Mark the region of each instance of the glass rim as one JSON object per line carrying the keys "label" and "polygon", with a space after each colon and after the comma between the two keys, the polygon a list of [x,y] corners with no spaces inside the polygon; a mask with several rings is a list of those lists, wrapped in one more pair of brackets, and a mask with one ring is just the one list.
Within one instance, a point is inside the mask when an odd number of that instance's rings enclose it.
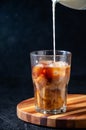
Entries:
{"label": "glass rim", "polygon": [[[44,55],[49,56],[53,56],[54,55],[54,51],[52,50],[36,50],[31,52],[30,51],[30,55],[37,56],[46,56]],[[70,55],[71,56],[72,55],[71,51],[65,50],[55,50],[55,53],[59,53],[54,56],[59,56]],[[52,54],[38,54],[38,52],[52,52]],[[60,54],[61,53],[63,54]]]}

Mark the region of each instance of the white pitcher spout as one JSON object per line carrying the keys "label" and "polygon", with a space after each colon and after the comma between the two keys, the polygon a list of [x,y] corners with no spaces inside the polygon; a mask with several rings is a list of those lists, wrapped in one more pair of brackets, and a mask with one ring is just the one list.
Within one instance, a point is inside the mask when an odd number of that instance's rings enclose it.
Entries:
{"label": "white pitcher spout", "polygon": [[70,8],[81,10],[85,10],[86,8],[86,0],[53,0],[51,1],[56,2],[61,4]]}

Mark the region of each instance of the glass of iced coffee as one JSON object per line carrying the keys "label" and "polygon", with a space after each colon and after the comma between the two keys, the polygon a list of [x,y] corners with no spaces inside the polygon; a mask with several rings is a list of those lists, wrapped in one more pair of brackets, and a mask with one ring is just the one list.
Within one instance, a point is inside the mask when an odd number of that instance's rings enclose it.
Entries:
{"label": "glass of iced coffee", "polygon": [[37,112],[40,112],[44,114],[56,114],[66,112],[67,104],[67,90],[70,77],[71,63],[71,52],[62,50],[57,50],[55,51],[55,55],[53,54],[53,50],[42,50],[38,51],[35,51],[30,53],[31,63],[32,74],[32,78],[34,90],[35,108]]}

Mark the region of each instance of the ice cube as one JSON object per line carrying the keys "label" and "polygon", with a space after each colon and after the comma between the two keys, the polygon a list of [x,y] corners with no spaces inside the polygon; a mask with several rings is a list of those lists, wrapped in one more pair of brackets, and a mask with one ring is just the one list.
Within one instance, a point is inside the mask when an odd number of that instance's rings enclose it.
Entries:
{"label": "ice cube", "polygon": [[67,65],[67,63],[62,61],[57,61],[59,62],[55,62],[54,65],[56,67],[63,67]]}
{"label": "ice cube", "polygon": [[48,66],[53,62],[50,60],[42,60],[38,63],[41,64],[44,66]]}
{"label": "ice cube", "polygon": [[47,81],[45,77],[41,74],[35,81],[37,88],[41,88],[40,89],[43,87],[47,87],[46,86]]}
{"label": "ice cube", "polygon": [[43,64],[39,63],[35,66],[39,67],[43,67]]}

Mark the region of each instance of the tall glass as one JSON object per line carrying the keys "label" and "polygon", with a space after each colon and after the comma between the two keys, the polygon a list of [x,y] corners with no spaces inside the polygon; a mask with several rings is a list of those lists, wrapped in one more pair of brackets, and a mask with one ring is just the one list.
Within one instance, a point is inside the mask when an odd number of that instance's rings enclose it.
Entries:
{"label": "tall glass", "polygon": [[33,85],[34,89],[35,107],[36,111],[39,112],[46,114],[56,114],[66,112],[67,102],[67,90],[70,77],[71,63],[71,52],[62,50],[56,50],[55,55],[56,53],[55,57],[53,54],[53,50],[41,50],[39,51],[35,51],[30,53],[31,62],[32,76]]}

